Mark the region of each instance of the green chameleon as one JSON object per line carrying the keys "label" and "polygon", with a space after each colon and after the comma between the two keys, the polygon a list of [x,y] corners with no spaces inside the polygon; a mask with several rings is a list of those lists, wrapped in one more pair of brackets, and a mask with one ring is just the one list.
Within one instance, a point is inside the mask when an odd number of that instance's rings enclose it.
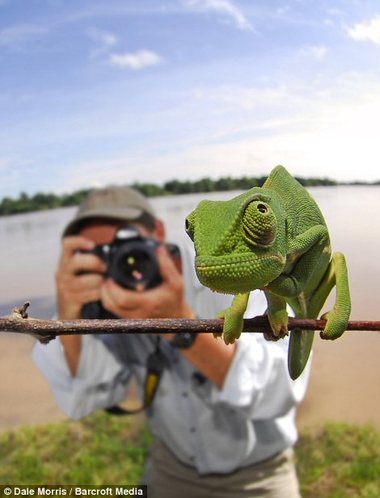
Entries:
{"label": "green chameleon", "polygon": [[[344,256],[340,252],[332,255],[328,230],[320,209],[306,189],[281,166],[276,166],[262,187],[256,187],[228,201],[202,201],[186,220],[186,231],[194,242],[196,254],[195,261],[196,272],[201,283],[214,291],[235,295],[230,307],[221,313],[219,317],[224,318],[223,337],[226,344],[233,343],[241,334],[243,327],[243,316],[247,306],[250,290],[263,289],[267,302],[267,315],[273,334],[266,334],[266,338],[276,340],[288,334],[287,303],[292,308],[296,318],[317,318],[320,311],[332,289],[336,285],[336,296],[334,308],[321,317],[327,320],[325,328],[321,333],[322,339],[337,339],[346,329],[351,309],[347,269]],[[296,379],[302,372],[309,357],[314,336],[313,332],[302,330],[291,331],[288,355],[288,367],[291,378]]]}

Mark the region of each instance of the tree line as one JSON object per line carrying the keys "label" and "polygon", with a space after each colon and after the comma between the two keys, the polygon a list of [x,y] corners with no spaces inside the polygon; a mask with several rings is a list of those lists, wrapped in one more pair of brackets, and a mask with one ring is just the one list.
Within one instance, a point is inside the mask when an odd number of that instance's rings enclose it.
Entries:
{"label": "tree line", "polygon": [[[129,185],[148,197],[194,193],[202,193],[219,191],[240,190],[247,190],[253,187],[262,186],[267,176],[255,177],[244,176],[239,178],[223,177],[218,179],[204,178],[192,181],[188,180],[172,180],[160,185],[149,183],[136,183]],[[37,193],[32,195],[22,192],[17,199],[5,197],[0,201],[0,216],[52,209],[62,207],[75,206],[79,205],[92,189],[82,189],[69,194]],[[338,182],[327,178],[305,178],[295,177],[299,182],[306,187],[315,186],[333,186],[338,185]]]}

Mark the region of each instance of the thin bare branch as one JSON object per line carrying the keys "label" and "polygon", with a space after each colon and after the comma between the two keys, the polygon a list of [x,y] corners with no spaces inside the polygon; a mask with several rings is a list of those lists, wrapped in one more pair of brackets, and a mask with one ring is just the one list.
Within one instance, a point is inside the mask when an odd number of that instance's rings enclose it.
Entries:
{"label": "thin bare branch", "polygon": [[[10,332],[31,335],[43,343],[47,343],[57,336],[64,335],[109,334],[131,334],[174,333],[182,331],[193,331],[201,333],[221,333],[223,328],[223,320],[217,319],[137,319],[85,320],[45,320],[29,318],[26,312],[29,302],[14,310],[10,316],[0,317],[0,332]],[[323,330],[325,326],[325,320],[318,320],[289,318],[288,326],[289,330],[299,329],[312,331]],[[271,331],[267,316],[257,316],[253,318],[244,320],[243,332],[255,332],[259,333]],[[350,321],[346,330],[365,331],[380,331],[380,321]]]}

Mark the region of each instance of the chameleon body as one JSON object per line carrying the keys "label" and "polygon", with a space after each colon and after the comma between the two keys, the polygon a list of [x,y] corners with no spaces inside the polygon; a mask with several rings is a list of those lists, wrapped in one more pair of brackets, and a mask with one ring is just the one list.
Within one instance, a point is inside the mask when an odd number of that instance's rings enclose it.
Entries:
{"label": "chameleon body", "polygon": [[[347,269],[344,256],[340,253],[332,254],[328,230],[322,214],[317,204],[305,188],[281,166],[277,166],[268,177],[262,187],[256,187],[228,201],[202,201],[186,220],[186,231],[194,242],[196,254],[195,266],[198,277],[202,284],[217,292],[235,295],[230,307],[219,315],[224,319],[223,337],[226,344],[232,343],[240,336],[243,326],[243,317],[251,290],[260,289],[264,291],[267,302],[267,314],[272,331],[266,338],[276,340],[288,334],[288,322],[287,305],[291,307],[297,318],[317,318],[319,313],[332,289],[336,285],[335,305],[332,310],[324,314],[322,318],[327,320],[325,328],[321,333],[322,339],[335,339],[341,336],[347,326],[351,308]],[[296,379],[303,371],[311,351],[314,333],[309,331],[295,330],[290,333],[288,365],[291,378]]]}

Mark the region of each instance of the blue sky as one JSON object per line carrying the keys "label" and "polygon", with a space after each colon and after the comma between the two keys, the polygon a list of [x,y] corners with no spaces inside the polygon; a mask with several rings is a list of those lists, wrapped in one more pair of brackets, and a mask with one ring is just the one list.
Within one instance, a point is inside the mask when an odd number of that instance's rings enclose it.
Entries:
{"label": "blue sky", "polygon": [[267,174],[277,164],[283,164],[294,174],[304,176],[326,176],[340,180],[361,179],[371,181],[380,178],[380,5],[379,1],[321,0],[258,1],[247,0],[0,0],[0,197],[43,191],[69,192],[83,187],[131,183],[135,181],[160,183],[173,179]]}

